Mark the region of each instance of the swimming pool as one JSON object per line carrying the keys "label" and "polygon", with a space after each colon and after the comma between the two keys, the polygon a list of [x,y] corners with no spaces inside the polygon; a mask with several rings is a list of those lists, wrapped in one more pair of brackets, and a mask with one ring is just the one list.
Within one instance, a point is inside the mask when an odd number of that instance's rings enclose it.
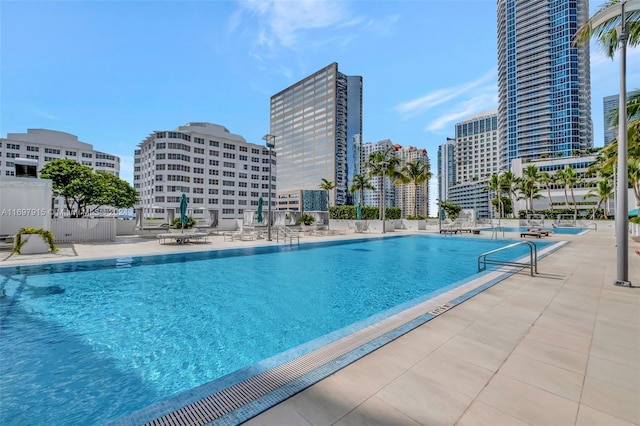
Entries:
{"label": "swimming pool", "polygon": [[[570,227],[559,227],[555,228],[551,227],[524,226],[523,226],[519,227],[500,227],[499,229],[505,232],[512,232],[516,233],[521,232],[525,232],[529,229],[533,228],[547,230],[556,234],[571,235],[577,235],[583,232],[587,231],[587,229]],[[493,228],[484,228],[483,230],[487,231],[491,231]]]}
{"label": "swimming pool", "polygon": [[[2,286],[7,296],[1,299],[3,361],[0,365],[0,383],[3,400],[0,406],[1,424],[101,424],[223,376],[267,358],[406,303],[435,295],[476,274],[477,255],[513,242],[459,237],[408,236],[379,239],[245,249],[21,267],[0,268]],[[527,247],[503,255],[511,259],[527,253]]]}

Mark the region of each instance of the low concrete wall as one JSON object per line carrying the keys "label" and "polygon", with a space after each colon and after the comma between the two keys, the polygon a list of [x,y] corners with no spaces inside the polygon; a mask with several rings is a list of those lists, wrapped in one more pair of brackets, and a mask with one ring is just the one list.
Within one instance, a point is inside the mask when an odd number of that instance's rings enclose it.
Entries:
{"label": "low concrete wall", "polygon": [[74,219],[68,218],[63,218],[61,219],[51,219],[51,231],[54,235],[56,242],[86,242],[91,241],[95,242],[106,241],[114,241],[116,236],[116,218],[110,218],[95,219],[85,218]]}
{"label": "low concrete wall", "polygon": [[422,230],[426,230],[426,224],[427,224],[426,220],[410,220],[404,219],[402,220],[403,224],[403,229],[412,230],[410,231]]}
{"label": "low concrete wall", "polygon": [[135,220],[116,220],[116,236],[127,235],[136,235],[135,228]]}

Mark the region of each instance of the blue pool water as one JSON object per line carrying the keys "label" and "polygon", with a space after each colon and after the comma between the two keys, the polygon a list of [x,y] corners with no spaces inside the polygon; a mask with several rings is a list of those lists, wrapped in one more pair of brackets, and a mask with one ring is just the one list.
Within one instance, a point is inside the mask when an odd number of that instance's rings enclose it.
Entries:
{"label": "blue pool water", "polygon": [[[408,236],[382,239],[233,250],[20,267],[0,268],[0,282],[7,295],[0,299],[2,358],[0,365],[0,425],[101,424],[147,406],[407,302],[426,298],[476,274],[477,255],[513,242],[459,237]],[[513,259],[529,252],[527,246],[502,254],[504,259]]]}
{"label": "blue pool water", "polygon": [[[525,227],[501,227],[500,229],[506,232],[525,232],[531,228],[536,228],[540,229],[547,230],[556,234],[572,235],[576,235],[581,233],[586,230],[582,228],[562,227],[555,228],[551,227],[541,227],[527,226]],[[491,231],[493,228],[486,228],[482,230]]]}

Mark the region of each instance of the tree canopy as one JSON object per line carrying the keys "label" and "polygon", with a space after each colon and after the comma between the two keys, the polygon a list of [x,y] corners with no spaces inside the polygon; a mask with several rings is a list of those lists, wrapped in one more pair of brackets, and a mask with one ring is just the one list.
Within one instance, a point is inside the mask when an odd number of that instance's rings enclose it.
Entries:
{"label": "tree canopy", "polygon": [[41,172],[41,178],[52,179],[54,195],[64,197],[66,207],[70,213],[71,217],[79,218],[91,213],[100,207],[106,205],[116,208],[131,208],[138,200],[138,193],[129,183],[109,173],[102,171],[96,171],[72,159],[55,159],[45,164]]}

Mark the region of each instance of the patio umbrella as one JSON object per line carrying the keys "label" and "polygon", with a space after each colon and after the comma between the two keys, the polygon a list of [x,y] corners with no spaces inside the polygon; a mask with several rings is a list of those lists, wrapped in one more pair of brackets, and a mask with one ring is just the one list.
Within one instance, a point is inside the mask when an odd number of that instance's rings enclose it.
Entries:
{"label": "patio umbrella", "polygon": [[361,206],[359,202],[357,205],[356,211],[357,215],[357,220],[361,220],[362,216],[361,211]]}
{"label": "patio umbrella", "polygon": [[182,229],[182,233],[188,221],[187,212],[187,198],[186,194],[183,193],[181,198],[180,207],[180,220]]}
{"label": "patio umbrella", "polygon": [[263,199],[264,198],[260,197],[258,202],[257,219],[258,223],[261,223],[263,220],[262,212],[263,208]]}

